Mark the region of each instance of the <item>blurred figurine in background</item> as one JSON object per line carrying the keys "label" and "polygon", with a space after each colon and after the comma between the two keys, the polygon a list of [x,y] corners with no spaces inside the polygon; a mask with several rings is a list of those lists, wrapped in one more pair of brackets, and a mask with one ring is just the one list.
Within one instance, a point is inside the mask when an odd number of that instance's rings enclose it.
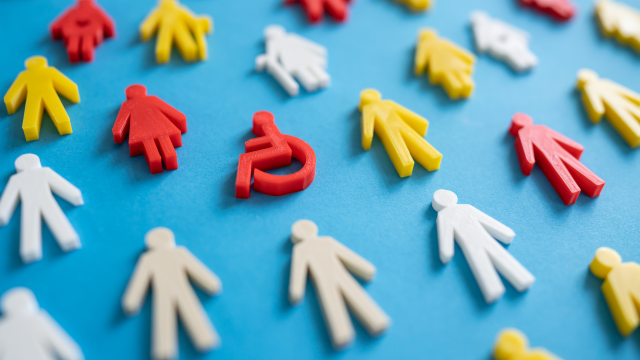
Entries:
{"label": "blurred figurine in background", "polygon": [[266,53],[259,55],[256,59],[256,70],[261,71],[265,70],[275,78],[290,96],[297,96],[299,92],[299,86],[294,78],[298,79],[308,93],[327,87],[330,82],[330,77],[325,70],[327,66],[327,49],[294,33],[287,33],[283,27],[278,25],[270,25],[264,30],[266,49]]}
{"label": "blurred figurine in background", "polygon": [[102,9],[92,0],[78,0],[77,5],[72,7],[55,21],[51,26],[51,33],[54,40],[62,39],[66,47],[70,63],[77,62],[81,59],[86,62],[91,62],[94,58],[94,48],[102,43],[105,38],[115,37],[115,25],[113,21],[106,12]]}
{"label": "blurred figurine in background", "polygon": [[346,20],[348,14],[347,11],[347,3],[352,0],[285,0],[285,5],[290,5],[297,2],[300,3],[307,15],[309,22],[316,23],[322,20],[325,10],[337,21],[342,22]]}
{"label": "blurred figurine in background", "polygon": [[519,0],[522,5],[534,8],[542,12],[552,16],[556,19],[560,21],[566,21],[570,19],[574,15],[575,11],[573,4],[568,0]]}

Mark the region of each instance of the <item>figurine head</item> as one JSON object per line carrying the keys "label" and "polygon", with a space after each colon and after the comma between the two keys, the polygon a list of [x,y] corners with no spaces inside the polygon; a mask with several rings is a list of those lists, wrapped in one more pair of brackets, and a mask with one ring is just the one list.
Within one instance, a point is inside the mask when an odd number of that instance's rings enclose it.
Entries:
{"label": "figurine head", "polygon": [[33,292],[27,288],[21,287],[16,287],[5,292],[0,299],[0,307],[4,316],[21,315],[30,315],[38,312],[39,306]]}
{"label": "figurine head", "polygon": [[158,227],[150,230],[145,236],[145,243],[148,249],[151,250],[168,249],[175,248],[175,238],[174,234],[170,229],[163,227]]}
{"label": "figurine head", "polygon": [[589,83],[591,83],[598,80],[599,78],[598,74],[592,70],[588,69],[582,69],[578,71],[578,85],[577,85],[579,89],[584,89],[585,86]]}
{"label": "figurine head", "polygon": [[163,8],[168,9],[177,7],[177,1],[175,0],[161,0],[160,3],[160,7]]}
{"label": "figurine head", "polygon": [[18,173],[19,172],[40,168],[41,168],[41,164],[40,160],[38,156],[34,154],[23,154],[17,158],[14,164]]}
{"label": "figurine head", "polygon": [[253,114],[253,123],[252,132],[257,136],[264,136],[265,134],[263,127],[265,125],[274,124],[274,115],[267,111],[259,111]]}
{"label": "figurine head", "polygon": [[267,40],[271,40],[273,39],[280,38],[286,35],[286,31],[285,28],[279,25],[270,25],[266,27],[264,31],[264,35]]}
{"label": "figurine head", "polygon": [[362,111],[363,107],[373,102],[382,100],[381,99],[381,93],[374,89],[366,89],[361,92],[360,97],[359,110]]}
{"label": "figurine head", "polygon": [[43,56],[34,56],[29,58],[25,61],[25,65],[26,69],[31,69],[44,68],[48,66],[48,64],[47,59]]}
{"label": "figurine head", "polygon": [[483,11],[473,11],[470,18],[472,24],[476,25],[486,21],[490,19],[489,18],[488,14]]}
{"label": "figurine head", "polygon": [[520,130],[525,127],[533,124],[533,121],[529,115],[522,113],[516,113],[512,118],[512,122],[510,127],[509,132],[512,136],[517,136],[519,131]]}
{"label": "figurine head", "polygon": [[506,329],[499,334],[494,349],[494,358],[497,360],[506,360],[515,359],[518,354],[522,354],[528,347],[528,342],[525,335],[515,329]]}
{"label": "figurine head", "polygon": [[312,239],[317,238],[318,234],[318,228],[316,224],[312,221],[303,219],[295,222],[292,227],[291,234],[291,238],[292,243],[296,244],[303,241]]}
{"label": "figurine head", "polygon": [[605,279],[611,270],[622,263],[621,257],[615,250],[605,247],[601,247],[596,250],[596,254],[590,265],[590,269],[593,274],[598,278]]}
{"label": "figurine head", "polygon": [[434,192],[432,203],[432,207],[438,212],[449,206],[456,205],[458,200],[456,194],[451,191],[441,189]]}
{"label": "figurine head", "polygon": [[437,37],[437,32],[434,30],[428,28],[424,28],[419,30],[418,42],[431,41],[436,39]]}
{"label": "figurine head", "polygon": [[126,88],[125,92],[127,99],[129,99],[146,96],[147,92],[146,91],[146,87],[137,83]]}

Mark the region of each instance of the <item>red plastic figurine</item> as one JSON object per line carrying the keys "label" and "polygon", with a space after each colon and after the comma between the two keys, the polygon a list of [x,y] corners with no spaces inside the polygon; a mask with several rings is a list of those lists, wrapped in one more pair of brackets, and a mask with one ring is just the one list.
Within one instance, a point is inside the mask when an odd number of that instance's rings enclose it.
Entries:
{"label": "red plastic figurine", "polygon": [[536,162],[546,176],[561,198],[565,205],[570,205],[575,203],[581,189],[590,197],[599,196],[605,182],[580,163],[579,159],[584,149],[581,145],[566,137],[542,125],[533,125],[532,119],[526,114],[518,113],[513,116],[509,133],[516,137],[515,146],[521,169],[524,175],[528,176]]}
{"label": "red plastic figurine", "polygon": [[520,0],[521,4],[538,9],[540,11],[548,14],[553,16],[557,19],[561,21],[565,21],[570,19],[575,13],[575,9],[572,3],[568,0]]}
{"label": "red plastic figurine", "polygon": [[[315,168],[316,160],[314,151],[307,143],[295,137],[281,134],[274,122],[274,116],[268,111],[258,111],[253,116],[253,126],[252,131],[258,138],[248,140],[245,144],[245,154],[240,154],[236,183],[236,198],[248,199],[250,195],[252,172],[254,179],[253,186],[255,190],[264,194],[275,196],[280,196],[304,190],[313,182],[315,175]],[[283,167],[291,165],[292,156],[303,164],[302,169],[292,174],[279,176],[266,173],[264,171]]]}
{"label": "red plastic figurine", "polygon": [[122,105],[112,130],[115,143],[122,143],[129,134],[130,157],[144,154],[150,170],[153,175],[162,172],[162,160],[167,170],[174,170],[178,168],[177,155],[174,148],[182,146],[181,133],[187,132],[186,116],[155,96],[148,96],[144,85],[130,85],[125,91],[127,99]]}
{"label": "red plastic figurine", "polygon": [[79,0],[76,6],[71,8],[54,22],[51,27],[51,33],[54,40],[62,38],[66,46],[70,62],[78,62],[82,56],[83,61],[89,62],[93,60],[95,46],[101,44],[104,38],[115,37],[115,26],[113,21],[105,11],[95,4],[93,0]]}
{"label": "red plastic figurine", "polygon": [[337,21],[341,22],[347,19],[347,3],[351,0],[285,0],[285,4],[289,5],[298,2],[302,5],[310,22],[314,23],[318,22],[322,19],[325,9]]}

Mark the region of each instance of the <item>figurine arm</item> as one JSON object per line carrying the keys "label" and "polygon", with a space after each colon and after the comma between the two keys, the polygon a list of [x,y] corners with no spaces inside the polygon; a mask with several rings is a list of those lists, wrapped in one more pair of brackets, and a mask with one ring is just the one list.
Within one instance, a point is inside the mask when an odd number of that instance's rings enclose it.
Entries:
{"label": "figurine arm", "polygon": [[48,183],[52,191],[59,196],[75,206],[79,206],[84,204],[82,196],[81,191],[65,179],[51,169],[46,167],[46,174]]}
{"label": "figurine arm", "polygon": [[115,24],[113,20],[104,10],[97,6],[96,5],[96,9],[95,13],[101,20],[105,37],[114,37],[115,35]]}
{"label": "figurine arm", "polygon": [[505,244],[510,244],[515,236],[515,232],[510,228],[501,223],[477,209],[473,207],[473,212],[477,219],[482,225],[487,232],[492,236]]}
{"label": "figurine arm", "polygon": [[122,298],[122,307],[125,312],[130,315],[137,313],[139,311],[146,294],[152,275],[151,270],[144,254],[137,264],[133,274]]}
{"label": "figurine arm", "polygon": [[401,118],[413,129],[421,135],[419,136],[425,136],[428,128],[429,123],[428,120],[398,104],[393,102],[393,107]]}
{"label": "figurine arm", "polygon": [[529,135],[527,130],[520,130],[516,136],[516,140],[514,144],[516,151],[521,170],[525,176],[529,176],[535,164],[535,158],[533,149],[533,145],[528,135]]}
{"label": "figurine arm", "polygon": [[24,102],[27,95],[27,87],[26,74],[23,72],[18,75],[18,76],[13,83],[10,88],[7,92],[4,97],[4,101],[9,115],[13,114],[22,104]]}
{"label": "figurine arm", "polygon": [[290,274],[289,295],[289,299],[292,304],[298,303],[302,298],[304,296],[306,280],[308,269],[308,263],[304,251],[305,250],[296,244],[293,249]]}
{"label": "figurine arm", "polygon": [[69,11],[67,12],[66,12],[58,18],[52,23],[50,28],[52,37],[55,41],[61,38],[62,34],[62,29],[64,25],[68,20],[73,13],[73,11]]}
{"label": "figurine arm", "polygon": [[475,57],[473,54],[466,50],[454,44],[447,41],[442,41],[446,44],[445,49],[448,49],[453,55],[457,57],[461,60],[466,63],[471,64],[475,61]]}
{"label": "figurine arm", "polygon": [[371,263],[342,244],[331,237],[331,241],[338,256],[342,261],[346,268],[352,273],[365,281],[371,281],[375,275],[376,269]]}
{"label": "figurine arm", "polygon": [[221,291],[222,287],[220,279],[196,257],[184,247],[180,247],[179,249],[183,257],[185,267],[190,279],[199,287],[209,294],[215,294]]}
{"label": "figurine arm", "polygon": [[422,32],[419,37],[414,60],[415,64],[414,67],[415,75],[419,76],[419,75],[423,74],[426,67],[428,63],[431,52],[434,45],[434,41],[430,40],[423,40]]}
{"label": "figurine arm", "polygon": [[604,103],[599,90],[599,84],[588,84],[584,86],[582,93],[582,99],[590,119],[594,123],[598,123],[601,119],[605,112],[605,108]]}
{"label": "figurine arm", "polygon": [[52,81],[54,86],[55,90],[69,100],[74,103],[80,102],[80,97],[78,87],[75,83],[55,68],[50,67]]}
{"label": "figurine arm", "polygon": [[439,214],[436,221],[438,240],[439,252],[440,258],[443,264],[447,263],[451,260],[454,255],[454,228],[452,222],[447,219],[442,215]]}
{"label": "figurine arm", "polygon": [[40,328],[44,333],[46,338],[45,340],[47,344],[58,356],[61,360],[83,360],[84,358],[82,351],[75,341],[62,329],[48,313],[43,310],[41,310],[38,315],[38,319],[40,324]]}
{"label": "figurine arm", "polygon": [[6,225],[9,221],[17,206],[19,202],[20,197],[18,184],[16,179],[12,176],[9,181],[0,198],[0,226]]}
{"label": "figurine arm", "polygon": [[362,138],[362,146],[364,150],[369,150],[371,146],[372,141],[374,132],[375,118],[375,113],[372,105],[365,105],[362,110],[361,124]]}
{"label": "figurine arm", "polygon": [[131,113],[129,104],[126,102],[122,104],[115,123],[112,129],[113,134],[115,143],[122,143],[129,134],[130,124],[130,119]]}
{"label": "figurine arm", "polygon": [[142,40],[146,41],[153,36],[158,26],[160,19],[160,13],[158,10],[154,10],[144,19],[140,27],[140,32]]}
{"label": "figurine arm", "polygon": [[627,88],[615,83],[608,81],[605,80],[607,85],[612,88],[612,91],[614,91],[620,95],[627,99],[636,105],[640,105],[640,94],[637,93]]}
{"label": "figurine arm", "polygon": [[185,115],[168,104],[159,98],[153,95],[154,105],[184,134],[187,130],[187,120]]}
{"label": "figurine arm", "polygon": [[553,139],[563,148],[573,156],[578,160],[582,154],[584,147],[578,143],[550,129],[549,136]]}

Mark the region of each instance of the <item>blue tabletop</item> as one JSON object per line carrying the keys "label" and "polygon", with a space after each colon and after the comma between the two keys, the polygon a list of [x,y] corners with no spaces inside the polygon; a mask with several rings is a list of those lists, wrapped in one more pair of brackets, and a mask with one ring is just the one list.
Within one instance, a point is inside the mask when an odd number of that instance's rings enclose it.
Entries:
{"label": "blue tabletop", "polygon": [[[19,285],[32,289],[41,305],[79,343],[87,359],[145,359],[150,357],[151,307],[149,297],[140,315],[128,319],[119,302],[138,258],[144,250],[143,236],[152,227],[165,226],[175,231],[177,244],[185,246],[219,276],[225,289],[218,297],[197,293],[223,342],[219,349],[200,356],[180,329],[180,357],[184,359],[488,359],[496,334],[505,327],[516,327],[527,334],[533,346],[543,346],[564,359],[637,359],[640,354],[640,331],[625,339],[619,335],[600,289],[602,282],[587,270],[597,247],[608,246],[619,251],[625,261],[640,261],[638,207],[639,201],[640,151],[631,149],[607,121],[592,126],[575,89],[577,71],[585,66],[636,91],[640,90],[640,59],[637,53],[601,35],[594,20],[592,0],[575,0],[578,14],[568,23],[558,23],[511,0],[476,1],[438,1],[429,12],[416,14],[390,0],[357,0],[349,6],[349,20],[342,24],[329,20],[310,26],[299,6],[285,7],[280,0],[184,0],[195,13],[212,15],[216,32],[208,38],[209,60],[186,64],[174,49],[170,63],[158,66],[154,58],[154,41],[141,42],[137,28],[156,1],[106,0],[100,3],[116,22],[118,35],[97,48],[94,63],[69,64],[62,42],[51,41],[48,26],[72,1],[9,0],[0,2],[0,36],[4,50],[0,62],[0,88],[7,90],[29,56],[41,55],[80,86],[81,103],[64,102],[72,122],[73,134],[61,137],[45,114],[39,141],[26,142],[21,128],[24,106],[11,116],[0,109],[0,189],[15,171],[13,162],[21,154],[30,153],[81,189],[86,203],[78,208],[57,199],[82,240],[82,249],[64,254],[44,226],[44,259],[25,266],[19,259],[20,209],[7,226],[0,228],[0,293]],[[380,338],[372,338],[356,323],[356,341],[344,351],[333,351],[311,284],[301,305],[290,306],[287,297],[291,253],[290,228],[301,217],[317,222],[321,235],[332,236],[373,263],[379,271],[365,289],[393,320],[390,329]],[[508,284],[505,296],[493,305],[487,305],[458,246],[452,262],[444,266],[439,260],[432,194],[442,188],[456,192],[461,203],[469,203],[515,230],[517,235],[508,250],[538,278],[530,291],[520,294]],[[474,77],[476,86],[471,99],[451,102],[442,89],[412,74],[416,37],[420,27],[430,27],[466,49],[474,49],[468,15],[480,7],[491,15],[520,27],[532,35],[531,48],[541,61],[529,74],[516,75],[506,65],[486,56],[478,56]],[[238,158],[251,134],[251,116],[258,110],[271,110],[281,131],[310,143],[317,156],[316,179],[306,191],[282,197],[272,197],[252,191],[249,201],[233,197]],[[508,127],[513,113],[522,112],[585,146],[582,162],[607,182],[597,199],[582,194],[575,205],[565,206],[537,166],[528,178],[521,173]],[[128,85],[139,83],[187,116],[188,130],[178,151],[179,169],[151,176],[143,156],[130,158],[128,144],[114,144],[111,130]],[[412,176],[400,179],[377,136],[369,152],[361,149],[359,92],[369,86],[430,120],[427,140],[444,155],[440,169],[430,173],[416,163]],[[329,48],[330,88],[291,99],[268,74],[253,72],[254,58],[264,51],[263,28],[275,23]],[[282,175],[299,169],[300,163],[274,172]]]}

